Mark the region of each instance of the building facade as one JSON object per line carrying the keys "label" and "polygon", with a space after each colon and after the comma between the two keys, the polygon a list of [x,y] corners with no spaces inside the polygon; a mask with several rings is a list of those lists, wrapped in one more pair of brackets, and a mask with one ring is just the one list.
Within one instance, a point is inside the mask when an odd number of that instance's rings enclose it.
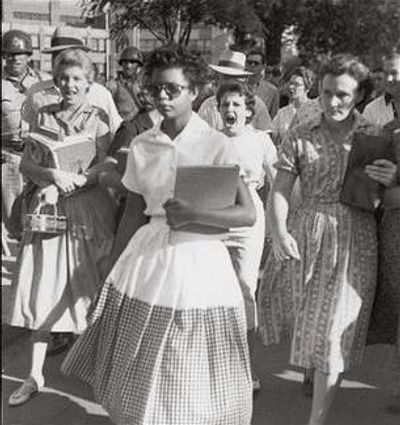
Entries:
{"label": "building facade", "polygon": [[[87,46],[91,48],[91,57],[95,64],[99,75],[99,79],[106,79],[116,75],[119,69],[118,60],[122,49],[128,45],[132,45],[138,47],[145,52],[150,51],[162,44],[149,31],[136,29],[127,32],[123,40],[118,42],[109,38],[109,32],[106,28],[111,18],[107,15],[105,19],[97,20],[102,23],[96,27],[87,25],[88,19],[82,16],[82,11],[79,5],[79,0],[2,0],[3,13],[2,24],[2,34],[6,31],[12,29],[18,29],[30,34],[34,51],[32,57],[34,67],[42,71],[51,72],[51,55],[40,53],[45,48],[50,47],[51,38],[56,26],[65,25],[75,26],[77,37],[82,39]],[[199,50],[208,62],[217,63],[221,51],[228,47],[233,40],[231,34],[212,26],[199,24],[192,29],[189,47]]]}
{"label": "building facade", "polygon": [[99,74],[106,76],[107,70],[108,33],[105,29],[88,27],[76,0],[2,0],[3,13],[2,26],[2,34],[11,29],[18,29],[28,33],[31,37],[33,49],[32,61],[35,68],[45,72],[51,72],[51,55],[41,53],[42,50],[50,46],[51,38],[53,33],[57,26],[62,25],[70,25],[75,27],[77,37],[83,40],[84,44],[91,48],[91,57]]}

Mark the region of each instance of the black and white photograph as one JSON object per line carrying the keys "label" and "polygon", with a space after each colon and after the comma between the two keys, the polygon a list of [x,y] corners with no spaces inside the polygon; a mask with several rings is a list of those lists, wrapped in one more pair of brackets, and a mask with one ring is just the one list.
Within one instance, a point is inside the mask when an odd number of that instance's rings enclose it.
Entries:
{"label": "black and white photograph", "polygon": [[1,178],[2,196],[2,394],[1,423],[5,425],[400,425],[400,0],[1,0],[2,16]]}

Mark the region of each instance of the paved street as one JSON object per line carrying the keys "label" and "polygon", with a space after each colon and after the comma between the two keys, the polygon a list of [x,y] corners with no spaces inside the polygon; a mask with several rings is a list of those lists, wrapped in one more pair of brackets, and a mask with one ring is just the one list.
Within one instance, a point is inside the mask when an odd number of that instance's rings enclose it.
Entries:
{"label": "paved street", "polygon": [[[29,369],[28,349],[29,345],[29,332],[3,325],[3,364],[2,375],[3,425],[112,425],[107,415],[98,404],[94,402],[89,387],[74,379],[64,377],[60,372],[60,365],[65,355],[61,354],[47,359],[45,372],[46,384],[44,391],[30,402],[17,408],[8,408],[6,402],[9,395],[22,381]],[[384,409],[390,381],[390,372],[389,363],[390,351],[388,347],[376,346],[368,349],[363,366],[347,375],[333,408],[329,425],[400,425],[400,415],[389,415]],[[311,402],[301,394],[301,374],[287,365],[288,347],[282,345],[266,348],[258,347],[256,355],[256,366],[263,384],[263,389],[254,399],[254,415],[252,425],[305,425]],[[15,262],[4,259],[2,274],[2,305],[4,318],[10,308],[10,281]]]}

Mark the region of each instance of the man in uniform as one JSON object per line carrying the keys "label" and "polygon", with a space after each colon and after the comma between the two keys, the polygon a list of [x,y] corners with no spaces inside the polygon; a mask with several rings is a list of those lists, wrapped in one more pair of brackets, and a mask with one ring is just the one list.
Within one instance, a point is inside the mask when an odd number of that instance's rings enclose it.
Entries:
{"label": "man in uniform", "polygon": [[140,70],[143,65],[143,56],[138,48],[131,46],[127,46],[122,52],[120,56],[119,63],[122,69],[117,78],[111,80],[107,82],[106,86],[111,92],[119,113],[124,120],[125,121],[130,120],[136,116],[140,108],[140,102],[138,96],[140,89],[138,82],[138,77]]}
{"label": "man in uniform", "polygon": [[[55,85],[53,79],[41,82],[31,87],[27,94],[26,100],[23,106],[22,113],[23,118],[28,122],[30,126],[34,125],[37,115],[38,110],[42,107],[53,103],[57,103],[62,99],[59,90]],[[95,82],[90,85],[88,96],[89,103],[103,110],[107,115],[109,119],[110,132],[114,135],[118,128],[122,120],[117,110],[113,99],[109,91],[103,86]],[[76,32],[73,27],[63,26],[56,28],[51,40],[51,47],[43,50],[42,53],[48,54],[52,54],[52,65],[60,53],[66,49],[75,48],[89,51],[90,49],[84,45],[82,40],[76,38]]]}
{"label": "man in uniform", "polygon": [[50,75],[42,73],[30,68],[28,64],[33,53],[30,35],[20,30],[10,30],[5,33],[2,40],[2,52],[5,63],[2,79],[2,220],[10,236],[19,238],[20,228],[20,215],[15,201],[22,192],[23,186],[23,180],[19,170],[22,152],[22,138],[27,129],[26,123],[21,120],[21,108],[26,96],[27,90],[36,83],[50,79]]}

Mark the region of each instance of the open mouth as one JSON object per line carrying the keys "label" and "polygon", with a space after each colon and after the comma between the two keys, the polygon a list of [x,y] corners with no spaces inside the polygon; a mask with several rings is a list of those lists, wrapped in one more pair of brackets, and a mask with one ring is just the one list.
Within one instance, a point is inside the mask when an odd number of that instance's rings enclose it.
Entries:
{"label": "open mouth", "polygon": [[233,114],[230,114],[226,115],[226,116],[225,120],[228,125],[232,125],[235,124],[236,120],[235,116]]}

